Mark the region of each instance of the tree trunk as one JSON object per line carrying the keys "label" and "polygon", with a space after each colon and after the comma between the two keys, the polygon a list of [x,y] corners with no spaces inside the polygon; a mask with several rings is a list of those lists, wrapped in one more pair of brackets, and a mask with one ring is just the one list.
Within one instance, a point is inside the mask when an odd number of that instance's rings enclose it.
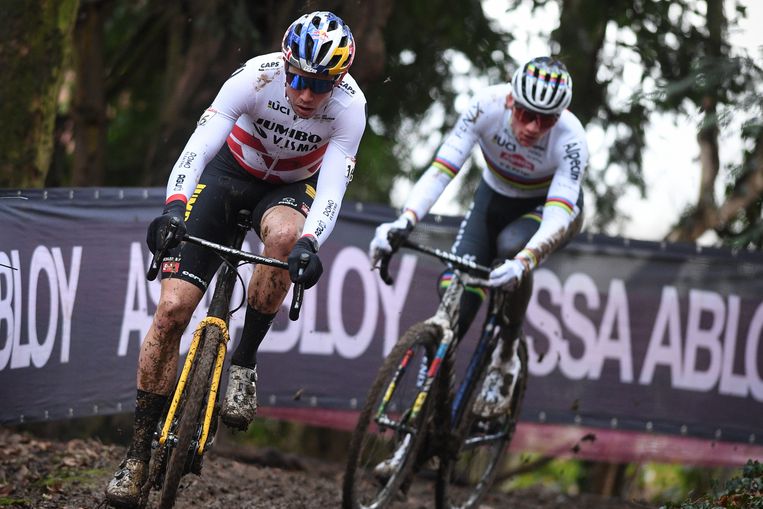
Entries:
{"label": "tree trunk", "polygon": [[[709,86],[703,92],[701,108],[704,114],[703,122],[697,135],[700,152],[701,181],[697,204],[693,212],[681,221],[665,238],[670,241],[696,241],[705,231],[719,224],[718,213],[714,195],[715,182],[720,168],[718,137],[719,133],[717,111],[718,94],[714,86]],[[705,54],[707,68],[711,62],[718,60],[723,54],[723,39],[726,22],[723,10],[723,0],[707,0],[707,21],[708,35]]]}
{"label": "tree trunk", "polygon": [[581,483],[581,491],[588,493],[592,493],[608,497],[621,497],[627,480],[626,472],[627,464],[620,463],[590,462],[587,461],[582,463],[585,468],[585,476]]}
{"label": "tree trunk", "polygon": [[75,147],[72,180],[72,186],[98,186],[104,184],[107,123],[106,118],[104,57],[103,56],[103,15],[104,3],[100,0],[86,2],[79,13],[74,37],[76,72],[76,88],[72,114],[74,123]]}
{"label": "tree trunk", "polygon": [[159,115],[160,121],[158,131],[162,135],[154,139],[148,150],[143,170],[144,174],[143,184],[148,185],[164,185],[171,168],[157,168],[158,161],[157,152],[177,130],[187,128],[189,133],[193,131],[192,126],[181,125],[182,111],[188,107],[191,96],[198,88],[213,61],[217,56],[223,42],[224,29],[216,12],[219,8],[220,0],[195,0],[190,3],[190,11],[196,14],[190,19],[191,25],[188,47],[185,52],[180,52],[180,31],[184,31],[186,17],[181,15],[170,18],[181,22],[169,24],[173,32],[169,38],[170,42],[168,49],[168,68],[178,70],[167,74],[168,81],[165,87],[165,100]]}
{"label": "tree trunk", "polygon": [[[384,31],[394,8],[394,0],[367,0],[361,9],[347,8],[348,14],[344,19],[350,27],[356,42],[356,56],[350,72],[359,83],[367,83],[379,79],[384,72],[386,59],[386,48],[384,40]],[[343,4],[349,4],[346,0]]]}
{"label": "tree trunk", "polygon": [[71,33],[75,22],[79,0],[8,0],[3,3],[3,11],[0,17],[0,66],[6,79],[0,80],[0,117],[2,121],[0,131],[0,187],[42,187],[51,161],[53,146],[53,134],[59,89],[62,81],[65,60],[71,48]]}
{"label": "tree trunk", "polygon": [[573,79],[573,98],[570,108],[585,126],[594,117],[604,98],[605,88],[596,78],[600,60],[600,54],[604,41],[607,25],[612,17],[612,12],[619,7],[619,3],[605,5],[597,0],[563,0],[560,19],[564,20],[551,34],[558,47],[552,50],[566,65]]}
{"label": "tree trunk", "polygon": [[723,204],[719,207],[717,217],[717,226],[720,227],[732,221],[739,211],[745,210],[763,197],[763,130],[758,135],[752,155],[747,162],[747,167],[742,177],[737,180],[732,191],[728,196]]}

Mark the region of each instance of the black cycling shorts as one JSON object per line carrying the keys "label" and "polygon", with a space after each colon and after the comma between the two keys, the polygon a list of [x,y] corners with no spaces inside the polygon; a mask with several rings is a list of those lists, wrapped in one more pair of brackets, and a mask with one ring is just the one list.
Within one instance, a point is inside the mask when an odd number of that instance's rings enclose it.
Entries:
{"label": "black cycling shorts", "polygon": [[[490,266],[497,260],[501,260],[515,256],[527,243],[539,227],[545,204],[546,196],[530,198],[517,198],[504,196],[494,191],[485,181],[481,180],[473,201],[462,222],[452,249],[453,253],[472,260],[483,265]],[[577,204],[581,211],[580,215],[582,219],[583,196],[582,189]]]}
{"label": "black cycling shorts", "polygon": [[[243,210],[252,211],[252,219],[255,232],[260,236],[260,225],[262,217],[268,209],[279,205],[291,208],[306,216],[312,206],[318,176],[317,172],[310,179],[288,184],[276,184],[263,181],[249,174],[236,162],[226,143],[204,170],[197,186],[186,207],[186,223],[188,234],[228,246],[233,243],[236,235],[238,211]],[[221,261],[220,257],[208,249],[198,246],[184,243],[165,257],[161,266],[162,278],[177,278],[190,282],[205,292]]]}

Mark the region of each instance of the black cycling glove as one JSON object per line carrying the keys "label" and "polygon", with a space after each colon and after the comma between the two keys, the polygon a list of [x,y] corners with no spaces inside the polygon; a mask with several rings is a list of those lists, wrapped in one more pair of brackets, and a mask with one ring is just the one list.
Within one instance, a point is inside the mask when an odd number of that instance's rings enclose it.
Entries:
{"label": "black cycling glove", "polygon": [[157,249],[161,247],[168,232],[168,228],[173,219],[177,222],[178,226],[173,237],[169,239],[167,247],[172,248],[178,245],[186,233],[186,227],[184,219],[186,205],[184,201],[180,200],[173,200],[165,205],[164,210],[162,215],[155,218],[150,224],[148,228],[146,242],[151,252],[155,253]]}
{"label": "black cycling glove", "polygon": [[[317,254],[317,242],[310,236],[302,236],[296,243],[288,257],[289,274],[292,282],[303,284],[306,289],[315,285],[323,272],[322,264]],[[308,261],[301,274],[299,274],[300,268],[300,259],[304,253],[308,255]]]}

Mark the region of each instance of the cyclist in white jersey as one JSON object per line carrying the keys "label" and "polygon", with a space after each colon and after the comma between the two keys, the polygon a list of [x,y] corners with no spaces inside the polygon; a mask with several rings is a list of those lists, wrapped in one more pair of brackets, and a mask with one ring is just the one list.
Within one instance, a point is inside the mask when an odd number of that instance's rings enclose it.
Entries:
{"label": "cyclist in white jersey", "polygon": [[[531,293],[531,278],[526,276],[554,251],[566,243],[581,228],[583,200],[581,185],[588,157],[584,127],[567,108],[572,98],[572,80],[564,64],[550,57],[538,57],[527,62],[514,73],[511,84],[491,86],[477,93],[438,151],[432,164],[414,186],[398,219],[379,226],[369,248],[373,266],[381,256],[396,249],[420,219],[424,217],[446,187],[461,169],[475,145],[479,146],[485,161],[480,185],[462,223],[452,250],[483,265],[490,265],[499,260],[490,275],[490,285],[515,288],[513,302],[507,311],[513,334],[518,334]],[[486,416],[506,411],[509,401],[501,390],[509,384],[505,379],[510,359],[503,359],[503,348],[497,348],[475,409]],[[459,336],[463,337],[484,298],[484,290],[470,287],[462,296],[458,329]],[[445,273],[441,279],[441,286],[449,284],[449,274]]]}
{"label": "cyclist in white jersey", "polygon": [[[257,265],[247,288],[248,303],[242,336],[232,358],[227,392],[220,416],[227,425],[245,430],[256,412],[256,353],[283,301],[291,282],[303,283],[307,289],[315,284],[323,271],[317,252],[334,228],[347,185],[352,179],[356,153],[366,124],[366,99],[348,71],[356,49],[349,26],[331,12],[312,12],[295,20],[284,34],[281,52],[258,56],[245,63],[223,85],[210,107],[204,112],[169,177],[163,214],[150,223],[146,240],[153,253],[165,237],[170,221],[179,221],[178,238],[186,232],[222,244],[232,242],[239,209],[251,210],[254,228],[264,244],[264,255],[288,261],[289,271]],[[151,437],[176,377],[181,335],[221,261],[206,249],[173,241],[173,250],[161,262],[162,279],[160,301],[139,355],[136,408],[132,442],[126,457],[106,489],[107,501],[116,507],[135,507],[147,475]],[[310,259],[302,274],[298,272],[299,258],[305,252]]]}

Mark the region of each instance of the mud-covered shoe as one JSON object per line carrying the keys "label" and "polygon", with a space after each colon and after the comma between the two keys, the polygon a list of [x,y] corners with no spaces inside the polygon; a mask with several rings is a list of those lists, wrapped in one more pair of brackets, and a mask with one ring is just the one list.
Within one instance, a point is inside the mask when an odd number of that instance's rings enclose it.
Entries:
{"label": "mud-covered shoe", "polygon": [[490,418],[509,413],[511,409],[512,395],[514,391],[515,376],[519,368],[519,360],[516,354],[509,360],[502,362],[499,354],[501,345],[499,344],[496,348],[481,389],[472,407],[473,413],[485,418]]}
{"label": "mud-covered shoe", "polygon": [[252,368],[230,365],[229,378],[226,395],[220,414],[223,422],[229,427],[245,431],[255,415],[257,407],[256,388],[257,375],[256,367]]}
{"label": "mud-covered shoe", "polygon": [[148,462],[138,459],[127,458],[123,460],[113,477],[107,486],[105,493],[107,502],[114,507],[122,509],[131,509],[139,507],[141,493],[141,489],[147,478],[148,472]]}

